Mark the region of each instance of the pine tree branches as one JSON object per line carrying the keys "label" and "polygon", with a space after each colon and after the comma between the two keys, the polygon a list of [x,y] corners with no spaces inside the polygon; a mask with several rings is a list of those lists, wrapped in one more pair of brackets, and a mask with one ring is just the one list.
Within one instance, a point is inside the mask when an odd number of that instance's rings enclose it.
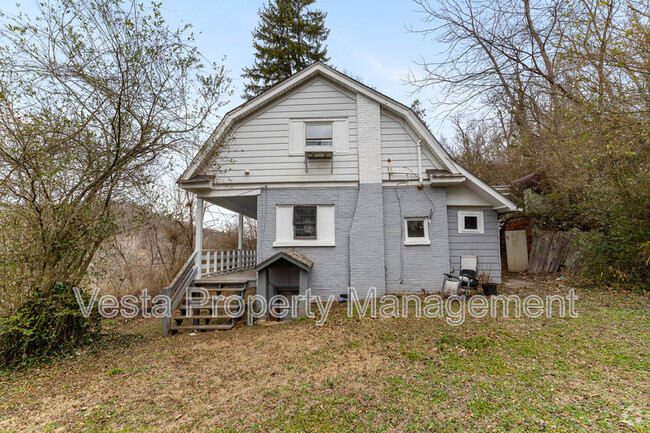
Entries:
{"label": "pine tree branches", "polygon": [[245,68],[242,77],[246,79],[244,98],[249,100],[267,90],[274,85],[290,76],[316,61],[328,62],[327,49],[324,44],[329,34],[329,30],[325,26],[326,12],[307,9],[316,0],[272,0],[259,11],[260,21],[252,33],[254,39],[255,59],[253,66],[249,68]]}

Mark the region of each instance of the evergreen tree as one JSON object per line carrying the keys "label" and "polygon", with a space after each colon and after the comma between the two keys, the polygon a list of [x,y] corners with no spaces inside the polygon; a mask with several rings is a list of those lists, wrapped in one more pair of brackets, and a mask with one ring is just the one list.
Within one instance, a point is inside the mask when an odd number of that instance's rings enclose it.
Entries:
{"label": "evergreen tree", "polygon": [[260,22],[253,32],[255,53],[255,60],[252,68],[245,68],[242,77],[248,80],[246,84],[244,97],[249,100],[312,63],[316,61],[328,62],[327,51],[324,43],[330,33],[324,23],[327,13],[319,10],[309,10],[308,8],[316,0],[270,0],[268,4],[259,9]]}

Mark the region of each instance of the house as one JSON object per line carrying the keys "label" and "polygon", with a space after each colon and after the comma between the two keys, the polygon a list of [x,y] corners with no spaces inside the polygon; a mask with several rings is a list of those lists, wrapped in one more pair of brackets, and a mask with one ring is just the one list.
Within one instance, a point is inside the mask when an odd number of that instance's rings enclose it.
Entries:
{"label": "house", "polygon": [[[205,201],[257,220],[257,251],[203,251],[200,229],[197,233],[197,251],[193,260],[202,277],[224,275],[233,270],[249,272],[248,285],[256,284],[257,292],[266,296],[308,285],[316,296],[338,295],[353,286],[362,298],[375,287],[377,296],[439,290],[443,273],[459,266],[461,255],[478,256],[479,272],[489,274],[493,281],[501,282],[498,214],[518,210],[515,204],[454,161],[410,108],[321,63],[315,63],[228,113],[180,178],[179,186],[197,195],[199,214]],[[298,269],[306,270],[290,260],[295,252],[312,263],[302,281]],[[267,261],[270,267],[256,267]]]}

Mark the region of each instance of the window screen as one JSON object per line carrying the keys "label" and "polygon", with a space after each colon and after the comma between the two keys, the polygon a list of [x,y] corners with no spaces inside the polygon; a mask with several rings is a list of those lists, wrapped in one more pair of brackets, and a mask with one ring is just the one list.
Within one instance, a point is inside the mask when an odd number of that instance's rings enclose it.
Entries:
{"label": "window screen", "polygon": [[317,234],[316,230],[317,224],[317,206],[294,206],[293,213],[294,239],[317,239]]}
{"label": "window screen", "polygon": [[332,123],[306,123],[306,145],[332,145]]}

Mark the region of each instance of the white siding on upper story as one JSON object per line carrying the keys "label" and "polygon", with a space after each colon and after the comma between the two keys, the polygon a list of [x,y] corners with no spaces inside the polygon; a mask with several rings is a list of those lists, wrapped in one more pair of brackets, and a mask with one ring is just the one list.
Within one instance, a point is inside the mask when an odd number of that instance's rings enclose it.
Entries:
{"label": "white siding on upper story", "polygon": [[[388,180],[388,164],[387,160],[391,159],[391,170],[394,172],[412,172],[411,180],[417,173],[418,166],[417,153],[417,142],[415,136],[409,128],[404,125],[404,122],[382,110],[380,119],[381,123],[382,159],[382,177],[384,181]],[[443,168],[441,164],[428,150],[425,146],[422,146],[422,169],[425,174],[427,169]],[[407,176],[396,174],[392,178],[392,180],[405,180]]]}
{"label": "white siding on upper story", "polygon": [[447,186],[447,202],[448,206],[473,206],[492,207],[492,203],[491,203],[483,197],[471,190],[466,185],[460,185],[456,186]]}
{"label": "white siding on upper story", "polygon": [[[257,113],[239,123],[235,128],[233,137],[219,156],[220,167],[211,169],[208,173],[217,175],[217,183],[240,184],[266,184],[280,182],[315,182],[358,181],[356,95],[342,89],[331,83],[320,78],[316,78],[269,107],[264,107]],[[305,157],[300,155],[290,156],[289,151],[289,122],[295,119],[309,120],[346,119],[349,131],[349,154],[335,154],[332,160],[309,160],[307,173],[305,173]]]}

